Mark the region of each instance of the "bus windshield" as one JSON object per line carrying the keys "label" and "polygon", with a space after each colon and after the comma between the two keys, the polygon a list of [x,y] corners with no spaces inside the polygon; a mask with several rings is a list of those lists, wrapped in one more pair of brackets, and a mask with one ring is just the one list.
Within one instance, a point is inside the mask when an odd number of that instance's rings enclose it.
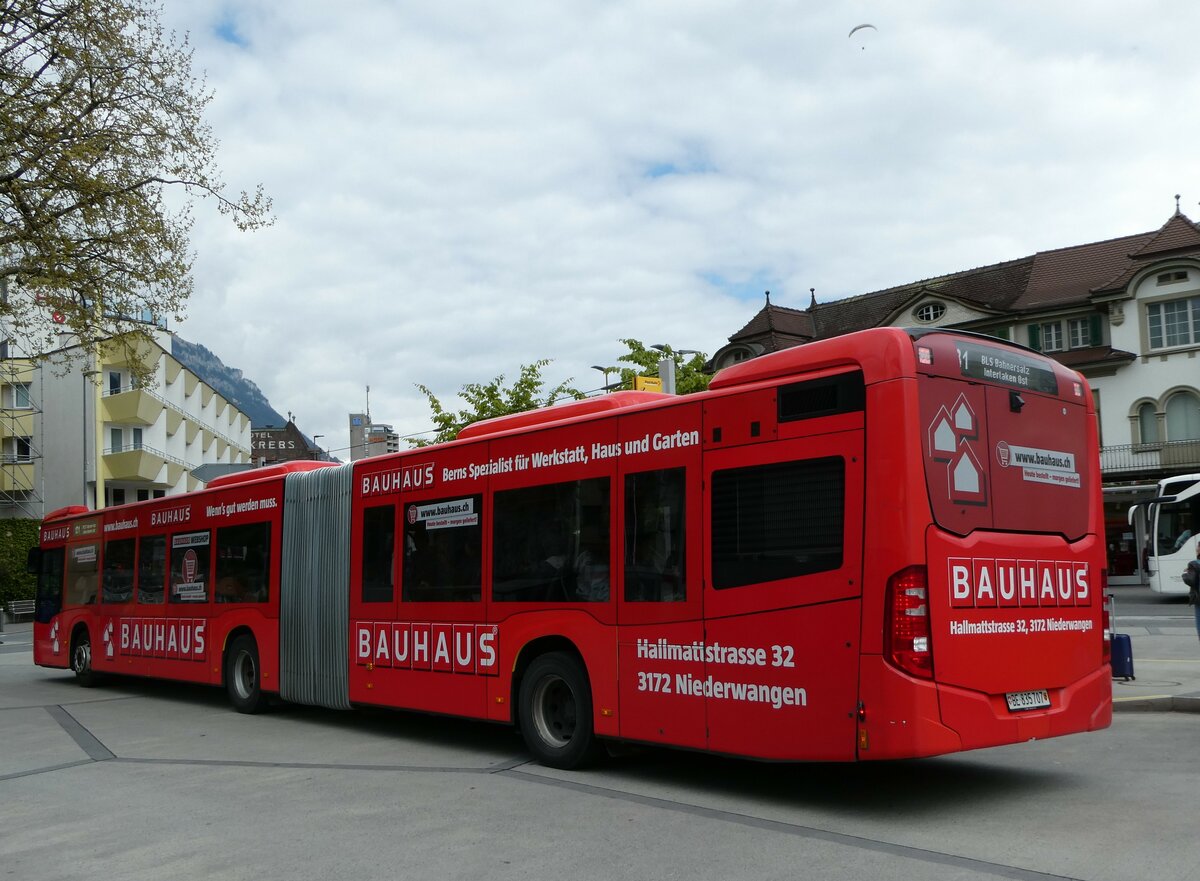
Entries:
{"label": "bus windshield", "polygon": [[1200,480],[1193,479],[1180,482],[1169,482],[1164,489],[1167,495],[1185,496],[1184,499],[1159,505],[1156,528],[1156,551],[1159,556],[1192,551],[1188,541],[1197,535],[1197,528],[1200,524],[1200,491],[1187,497],[1187,491],[1196,487]]}

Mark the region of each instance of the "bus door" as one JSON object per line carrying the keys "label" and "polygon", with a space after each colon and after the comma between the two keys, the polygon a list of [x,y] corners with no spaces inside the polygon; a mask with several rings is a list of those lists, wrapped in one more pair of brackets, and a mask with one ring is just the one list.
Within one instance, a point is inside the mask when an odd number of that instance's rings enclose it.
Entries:
{"label": "bus door", "polygon": [[121,520],[105,524],[99,599],[99,614],[93,639],[92,665],[97,671],[123,673],[134,671],[122,668],[119,648],[122,625],[128,626],[130,617],[135,613],[134,600],[135,565],[137,541],[136,536],[136,521]]}
{"label": "bus door", "polygon": [[[96,516],[72,521],[70,528],[71,532],[65,550],[62,614],[52,622],[46,636],[53,664],[71,660],[72,635],[77,624],[82,621],[86,622],[98,602],[100,555],[100,520]],[[99,634],[89,630],[90,643],[94,648]]]}
{"label": "bus door", "polygon": [[[399,491],[402,469],[394,460],[389,462],[368,462],[354,473],[351,519],[349,598],[350,653],[349,692],[352,701],[384,703],[385,683],[378,682],[374,670],[390,669],[395,648],[393,634],[399,591],[399,547],[397,542],[399,515]],[[381,694],[375,695],[376,688],[381,688]]]}
{"label": "bus door", "polygon": [[486,678],[479,665],[491,658],[488,639],[479,646],[487,620],[482,588],[484,565],[484,505],[486,482],[476,477],[488,446],[477,444],[439,450],[436,454],[402,458],[395,539],[396,595],[395,620],[376,622],[372,702],[456,715],[483,716],[486,712]]}
{"label": "bus door", "polygon": [[[710,750],[774,759],[846,760],[854,757],[861,598],[863,537],[864,451],[861,373],[851,373],[850,390],[824,386],[809,396],[803,383],[712,400],[704,406],[705,627],[706,675],[689,684],[693,693],[705,695]],[[845,398],[851,402],[794,415],[789,408],[798,401]]]}
{"label": "bus door", "polygon": [[621,417],[616,449],[619,465],[615,504],[618,514],[617,589],[619,714],[620,736],[633,740],[659,742],[701,749],[706,746],[704,698],[680,689],[678,685],[704,679],[700,522],[701,518],[701,408],[699,403]]}
{"label": "bus door", "polygon": [[[170,553],[170,536],[166,526],[149,529],[137,536],[136,559],[132,605],[120,610],[120,616],[113,624],[114,629],[107,638],[116,644],[116,672],[149,675],[153,672],[152,652],[145,651],[146,636],[153,634],[165,615]],[[107,658],[109,642],[100,655]],[[154,520],[154,514],[146,514],[145,520]],[[96,665],[103,669],[102,661]]]}

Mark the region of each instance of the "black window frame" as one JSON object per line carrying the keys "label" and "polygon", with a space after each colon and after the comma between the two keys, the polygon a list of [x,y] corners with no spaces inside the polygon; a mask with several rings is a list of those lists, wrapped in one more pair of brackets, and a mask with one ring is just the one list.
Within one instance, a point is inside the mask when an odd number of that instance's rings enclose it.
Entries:
{"label": "black window frame", "polygon": [[[484,538],[483,497],[481,493],[411,501],[404,505],[402,522],[404,555],[401,577],[401,600],[407,603],[451,602],[482,603],[483,583],[482,559]],[[430,529],[427,524],[440,518],[434,516],[422,518],[421,513],[441,507],[448,511],[443,517],[475,519],[473,523]],[[470,510],[464,510],[468,501]]]}
{"label": "black window frame", "polygon": [[[745,587],[841,569],[845,555],[846,472],[845,459],[840,455],[723,469],[712,472],[710,502],[711,531],[710,556],[713,589],[722,590]],[[813,504],[816,499],[829,502],[821,508]]]}
{"label": "black window frame", "polygon": [[[166,532],[150,535],[139,536],[135,590],[138,605],[162,605],[165,601],[165,588],[169,563]],[[147,588],[148,583],[157,587]],[[156,544],[159,553],[154,553]]]}
{"label": "black window frame", "polygon": [[272,523],[268,520],[228,525],[216,528],[214,569],[212,581],[213,601],[219,603],[246,603],[259,604],[269,602],[272,553]]}
{"label": "black window frame", "polygon": [[[686,549],[687,470],[685,466],[669,468],[627,473],[624,482],[624,601],[637,603],[658,602],[687,602]],[[666,510],[669,528],[665,531],[660,527],[665,502],[670,503]],[[645,518],[652,510],[657,522],[650,528],[645,526]]]}
{"label": "black window frame", "polygon": [[132,601],[136,566],[136,538],[130,537],[105,540],[101,573],[101,603],[106,604],[124,604]]}
{"label": "black window frame", "polygon": [[559,604],[608,602],[612,599],[611,572],[612,537],[611,526],[612,480],[607,475],[497,491],[493,497],[492,558],[493,562],[492,601],[501,603],[524,602]]}
{"label": "black window frame", "polygon": [[392,603],[395,598],[395,545],[397,504],[393,503],[369,506],[364,509],[361,541],[360,586],[360,601],[365,604]]}

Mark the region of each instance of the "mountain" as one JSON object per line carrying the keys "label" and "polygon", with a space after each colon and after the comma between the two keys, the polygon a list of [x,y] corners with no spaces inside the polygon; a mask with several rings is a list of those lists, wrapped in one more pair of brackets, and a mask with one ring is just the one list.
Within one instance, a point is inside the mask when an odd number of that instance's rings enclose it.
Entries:
{"label": "mountain", "polygon": [[189,342],[176,335],[172,342],[172,353],[177,360],[249,417],[253,428],[259,428],[271,425],[282,428],[286,423],[285,417],[273,409],[266,397],[255,383],[244,376],[240,369],[228,367],[212,352],[203,345]]}

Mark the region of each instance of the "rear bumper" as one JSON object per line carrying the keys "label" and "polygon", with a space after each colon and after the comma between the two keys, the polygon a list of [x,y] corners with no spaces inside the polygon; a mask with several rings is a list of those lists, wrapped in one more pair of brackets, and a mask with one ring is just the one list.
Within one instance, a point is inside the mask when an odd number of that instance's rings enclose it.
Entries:
{"label": "rear bumper", "polygon": [[913,679],[890,666],[879,656],[863,657],[861,694],[864,714],[858,726],[858,759],[867,760],[923,757],[1108,728],[1112,719],[1111,671],[1107,664],[1066,687],[1050,689],[1051,708],[1015,713],[1008,711],[1003,694],[995,695]]}
{"label": "rear bumper", "polygon": [[1051,708],[1011,713],[1007,708],[1004,695],[988,695],[946,685],[938,686],[943,721],[959,732],[965,750],[1102,729],[1111,725],[1112,713],[1111,669],[1107,664],[1064,688],[1049,689]]}

